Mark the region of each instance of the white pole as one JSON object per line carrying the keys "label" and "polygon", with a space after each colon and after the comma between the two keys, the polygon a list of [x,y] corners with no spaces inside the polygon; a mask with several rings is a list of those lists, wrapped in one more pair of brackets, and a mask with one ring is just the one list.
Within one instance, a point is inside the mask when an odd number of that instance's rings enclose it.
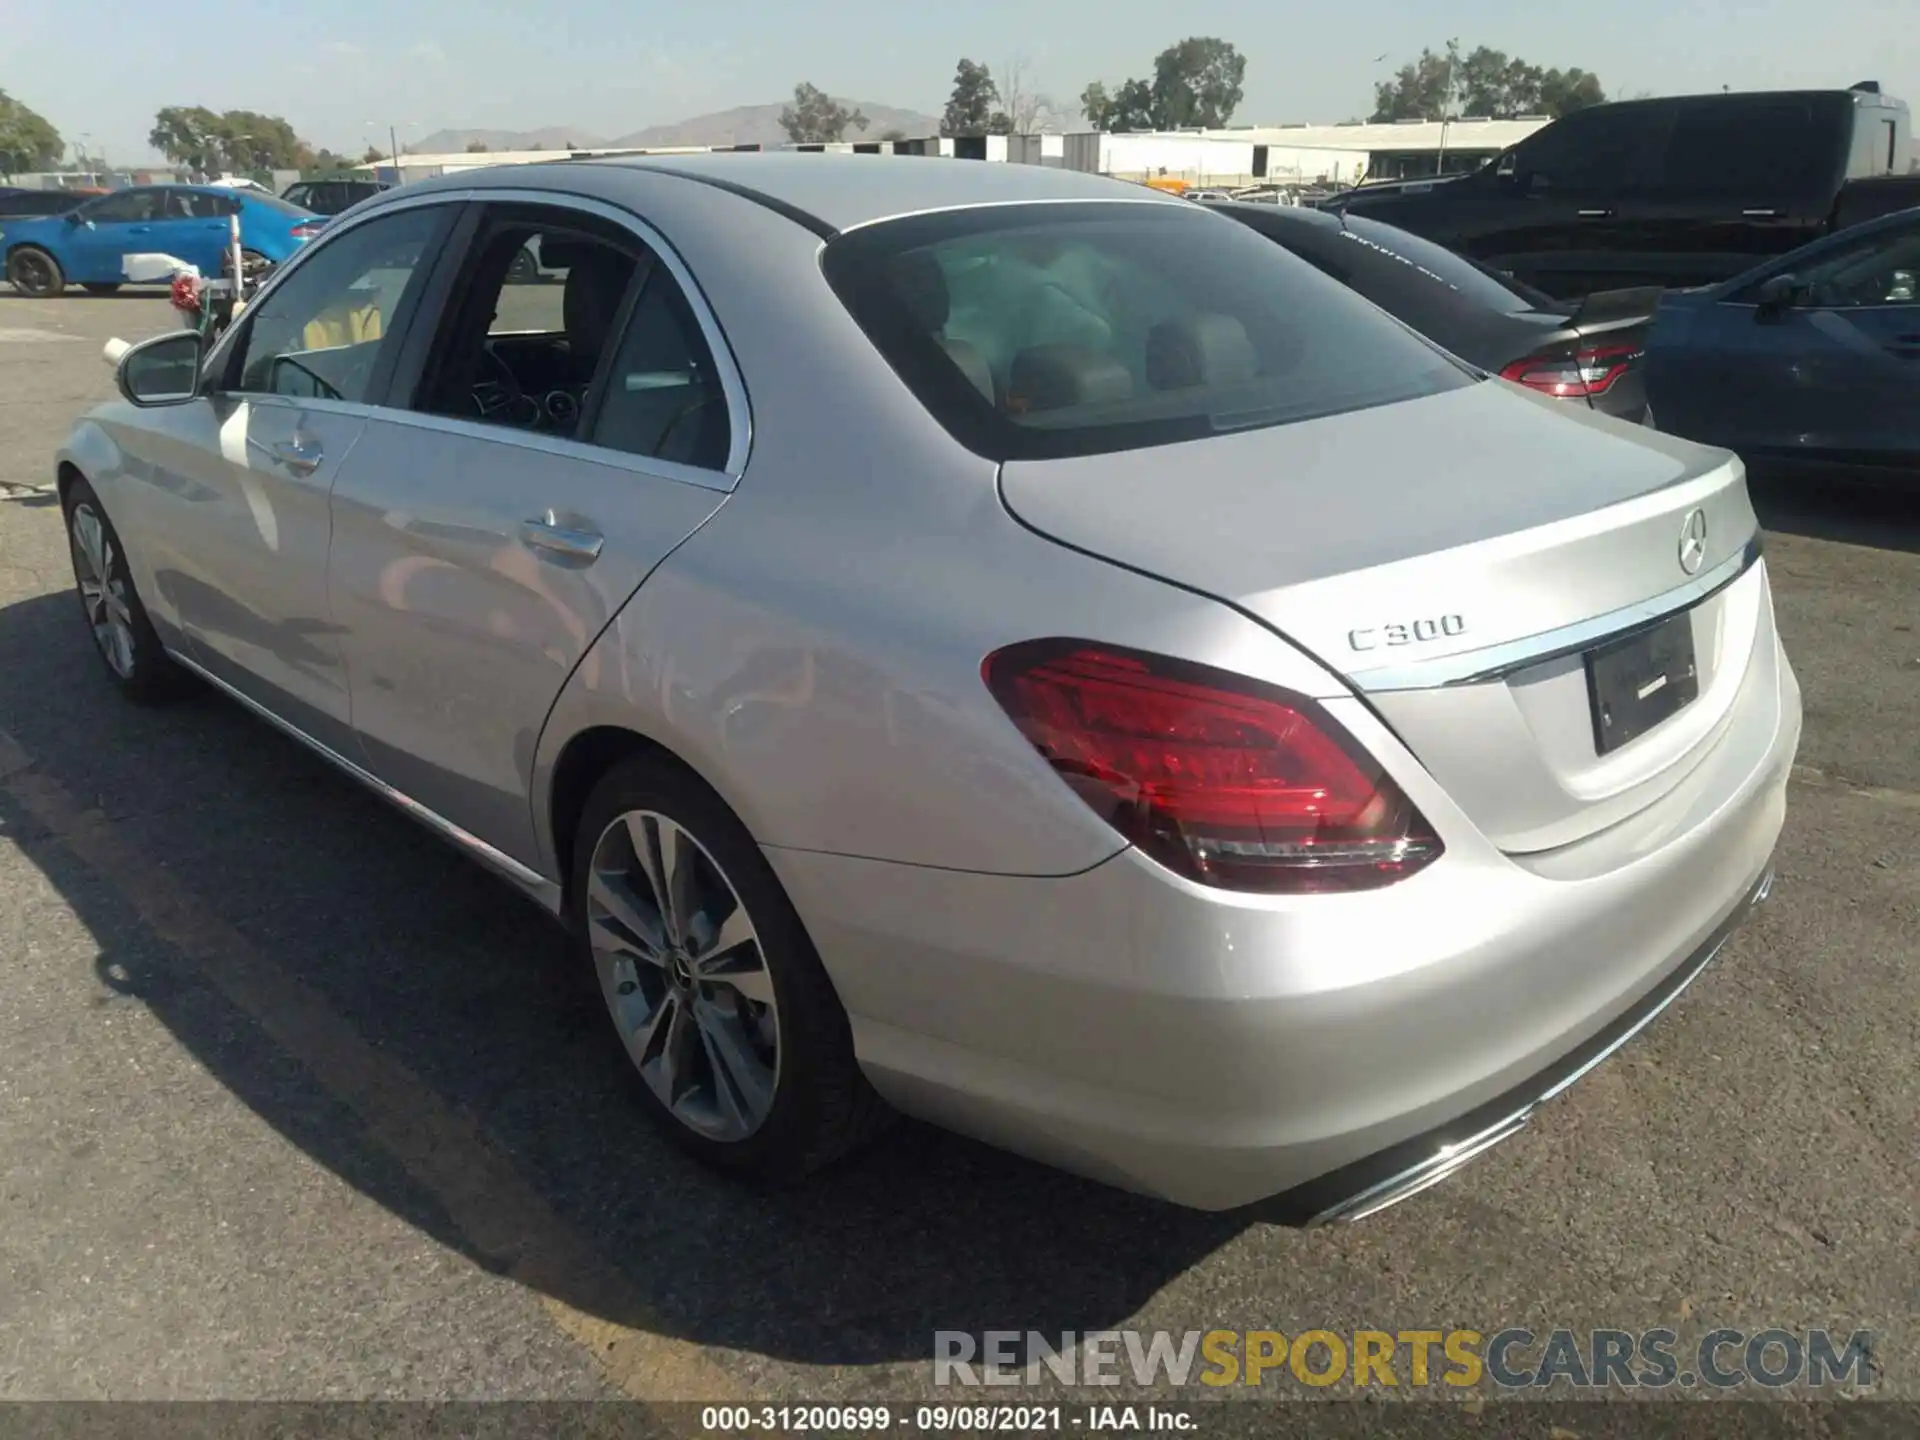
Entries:
{"label": "white pole", "polygon": [[230,237],[229,250],[233,281],[232,298],[237,308],[243,297],[243,286],[244,282],[240,218],[237,211],[230,216]]}

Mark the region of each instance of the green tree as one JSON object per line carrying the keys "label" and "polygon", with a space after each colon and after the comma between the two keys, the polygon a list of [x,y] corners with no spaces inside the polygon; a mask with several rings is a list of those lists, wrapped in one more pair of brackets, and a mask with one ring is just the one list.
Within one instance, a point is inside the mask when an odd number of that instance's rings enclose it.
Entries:
{"label": "green tree", "polygon": [[490,153],[490,147],[482,140],[476,139],[466,143],[465,153],[480,154]]}
{"label": "green tree", "polygon": [[981,134],[986,132],[993,117],[993,108],[999,98],[997,88],[987,67],[963,57],[957,64],[952,91],[941,120],[940,134],[944,136]]}
{"label": "green tree", "polygon": [[863,133],[869,126],[869,118],[856,109],[850,110],[810,83],[803,82],[795,86],[793,102],[781,110],[778,122],[793,143],[829,143],[839,141],[849,125]]}
{"label": "green tree", "polygon": [[1097,130],[1121,133],[1153,130],[1157,124],[1151,85],[1141,79],[1131,79],[1123,82],[1111,96],[1102,82],[1094,82],[1082,92],[1080,103],[1089,123]]}
{"label": "green tree", "polygon": [[1463,55],[1457,40],[1449,40],[1440,52],[1424,48],[1417,59],[1403,66],[1392,79],[1375,85],[1375,122],[1409,119],[1437,120],[1452,115],[1506,119],[1528,114],[1562,115],[1607,99],[1597,76],[1576,67],[1566,70],[1546,69],[1482,45]]}
{"label": "green tree", "polygon": [[384,163],[390,158],[377,147],[370,145],[362,155],[360,163],[368,165]]}
{"label": "green tree", "polygon": [[898,128],[889,128],[879,137],[882,141],[891,142],[903,141],[909,138],[904,131]]}
{"label": "green tree", "polygon": [[1187,127],[1217,128],[1226,124],[1242,100],[1246,61],[1233,45],[1216,37],[1189,37],[1168,48],[1156,57],[1151,88],[1156,126],[1163,129]]}
{"label": "green tree", "polygon": [[1557,117],[1585,108],[1607,102],[1607,96],[1597,76],[1575,66],[1566,70],[1548,69],[1541,78],[1538,99],[1539,112]]}
{"label": "green tree", "polygon": [[237,170],[298,169],[312,165],[316,151],[300,138],[285,118],[240,109],[217,113],[206,108],[172,106],[158,111],[148,141],[172,162],[206,172],[225,168]]}
{"label": "green tree", "polygon": [[1216,37],[1190,37],[1163,50],[1154,61],[1154,80],[1128,79],[1111,93],[1103,82],[1090,83],[1080,96],[1081,109],[1094,129],[1118,132],[1194,127],[1215,128],[1226,124],[1242,100],[1246,61],[1232,44]]}
{"label": "green tree", "polygon": [[0,174],[48,169],[59,163],[66,149],[65,143],[56,128],[42,116],[23,103],[0,91]]}

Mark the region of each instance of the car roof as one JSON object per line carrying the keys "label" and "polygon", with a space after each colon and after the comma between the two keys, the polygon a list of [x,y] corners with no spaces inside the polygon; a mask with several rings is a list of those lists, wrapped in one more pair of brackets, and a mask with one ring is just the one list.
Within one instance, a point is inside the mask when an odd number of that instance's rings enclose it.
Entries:
{"label": "car roof", "polygon": [[727,190],[774,208],[825,236],[877,221],[931,211],[995,204],[1103,200],[1190,207],[1191,202],[1126,182],[1051,167],[934,157],[798,152],[725,152],[690,155],[615,156],[466,170],[387,193],[418,192],[425,187],[459,189],[497,182],[516,188],[566,188],[564,176],[583,167],[602,174],[624,170],[674,175]]}

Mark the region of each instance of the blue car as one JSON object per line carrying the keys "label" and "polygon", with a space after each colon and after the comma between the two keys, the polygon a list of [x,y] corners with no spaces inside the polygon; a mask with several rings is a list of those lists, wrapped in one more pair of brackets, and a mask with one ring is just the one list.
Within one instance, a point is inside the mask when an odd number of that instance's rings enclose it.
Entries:
{"label": "blue car", "polygon": [[158,185],[125,189],[97,197],[63,215],[0,223],[0,252],[7,280],[22,294],[37,297],[57,295],[76,282],[92,293],[111,293],[127,282],[121,260],[130,253],[165,252],[197,267],[203,275],[220,275],[227,262],[230,215],[239,214],[244,258],[250,269],[261,262],[278,265],[290,257],[326,223],[319,216],[262,191],[179,185]]}
{"label": "blue car", "polygon": [[1668,293],[1662,301],[1648,346],[1647,371],[1651,408],[1662,431],[1737,451],[1756,474],[1816,471],[1827,477],[1877,484],[1920,481],[1920,207],[1879,218],[1841,231],[1713,287]]}

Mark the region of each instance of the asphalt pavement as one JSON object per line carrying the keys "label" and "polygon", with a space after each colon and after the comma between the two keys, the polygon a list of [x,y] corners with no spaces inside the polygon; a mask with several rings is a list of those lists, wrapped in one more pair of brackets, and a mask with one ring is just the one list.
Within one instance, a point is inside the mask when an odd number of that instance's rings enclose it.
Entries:
{"label": "asphalt pavement", "polygon": [[632,1102],[618,1051],[545,918],[443,845],[274,732],[213,696],[141,711],[110,693],[77,612],[58,509],[38,486],[74,414],[112,389],[101,342],[173,328],[164,302],[148,295],[30,302],[0,290],[0,1098],[0,1399],[907,1399],[929,1395],[935,1330],[1308,1329],[1871,1329],[1880,1396],[1920,1397],[1920,496],[1761,492],[1780,623],[1806,692],[1807,724],[1773,900],[1667,1016],[1513,1139],[1438,1188],[1361,1225],[1313,1232],[1184,1212],[1069,1178],[922,1126],[901,1125],[871,1153],[795,1193],[761,1195],[701,1171],[655,1138]]}

